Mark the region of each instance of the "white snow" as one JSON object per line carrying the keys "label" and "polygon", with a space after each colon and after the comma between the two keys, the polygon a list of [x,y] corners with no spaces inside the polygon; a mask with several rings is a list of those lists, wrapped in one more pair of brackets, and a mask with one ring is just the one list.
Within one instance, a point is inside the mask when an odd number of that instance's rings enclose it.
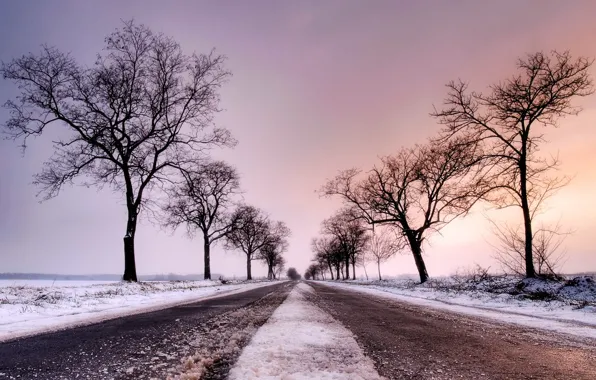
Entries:
{"label": "white snow", "polygon": [[7,287],[27,286],[28,287],[76,287],[96,285],[103,285],[116,284],[121,282],[119,281],[98,281],[64,280],[46,280],[24,279],[2,279],[0,282],[0,288]]}
{"label": "white snow", "polygon": [[287,298],[253,337],[250,343],[244,349],[229,375],[229,380],[244,379],[273,379],[296,380],[308,379],[337,380],[345,379],[356,380],[366,380],[381,379],[374,367],[372,360],[364,356],[353,336],[354,335],[328,314],[309,302],[303,294],[314,290],[307,285],[301,282],[292,291]]}
{"label": "white snow", "polygon": [[0,341],[97,322],[127,315],[157,310],[220,295],[240,292],[272,284],[268,282],[259,282],[223,285],[218,281],[207,281],[144,282],[136,283],[114,282],[60,281],[31,280],[23,281],[5,280],[0,282]]}
{"label": "white snow", "polygon": [[378,285],[358,285],[358,283],[339,283],[327,281],[319,283],[329,286],[352,290],[363,293],[437,309],[445,310],[477,317],[488,318],[502,322],[509,323],[574,335],[579,337],[596,339],[596,309],[590,306],[579,309],[560,301],[534,301],[517,299],[507,294],[494,294],[480,291],[468,292],[455,292],[435,290],[422,287],[405,288],[389,282],[382,286]]}

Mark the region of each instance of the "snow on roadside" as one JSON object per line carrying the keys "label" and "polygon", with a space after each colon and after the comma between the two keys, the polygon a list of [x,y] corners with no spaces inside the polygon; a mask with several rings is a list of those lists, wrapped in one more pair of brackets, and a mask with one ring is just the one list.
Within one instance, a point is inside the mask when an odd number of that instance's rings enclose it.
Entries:
{"label": "snow on roadside", "polygon": [[0,288],[7,287],[27,286],[30,287],[66,287],[100,285],[106,285],[119,283],[121,281],[105,281],[99,280],[95,281],[91,280],[48,280],[44,279],[40,280],[34,279],[0,279]]}
{"label": "snow on roadside", "polygon": [[9,284],[5,280],[0,286],[0,341],[7,340],[70,327],[98,322],[127,315],[157,310],[195,301],[217,295],[235,293],[269,285],[269,282],[260,282],[223,285],[218,281],[205,281],[144,282],[136,283],[114,282],[96,282],[68,284],[68,281],[61,281],[48,285],[48,281],[29,281]]}
{"label": "snow on roadside", "polygon": [[303,293],[314,291],[308,285],[301,283],[295,287],[281,306],[275,311],[266,324],[261,327],[253,337],[249,345],[245,347],[235,365],[229,373],[229,380],[244,379],[273,379],[296,380],[308,379],[337,380],[345,379],[356,380],[365,380],[382,379],[375,370],[372,360],[364,356],[351,332],[325,312],[306,300]]}
{"label": "snow on roadside", "polygon": [[360,285],[356,283],[339,283],[327,281],[317,282],[327,286],[336,287],[422,306],[464,314],[477,317],[488,318],[502,322],[515,324],[573,335],[583,338],[589,338],[596,339],[596,312],[591,308],[575,309],[571,306],[558,301],[545,302],[529,301],[519,301],[506,294],[493,295],[477,292],[468,294],[464,292],[454,293],[435,291],[431,292],[418,289],[406,289],[399,287],[371,285]]}

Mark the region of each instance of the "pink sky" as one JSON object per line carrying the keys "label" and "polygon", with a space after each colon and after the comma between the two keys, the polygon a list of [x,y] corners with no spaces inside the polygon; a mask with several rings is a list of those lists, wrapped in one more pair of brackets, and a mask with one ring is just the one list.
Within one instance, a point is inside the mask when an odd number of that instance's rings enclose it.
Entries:
{"label": "pink sky", "polygon": [[[470,82],[471,88],[479,90],[514,73],[516,57],[539,50],[568,49],[575,55],[595,57],[596,3],[589,1],[485,1],[307,1],[293,2],[263,1],[178,2],[136,1],[58,1],[51,4],[32,1],[5,1],[0,7],[0,31],[4,37],[0,57],[4,62],[48,43],[70,52],[82,61],[92,62],[104,39],[124,19],[133,18],[178,40],[187,51],[205,52],[214,47],[229,58],[228,65],[234,75],[222,92],[223,111],[216,122],[230,129],[241,144],[232,151],[217,153],[239,168],[247,201],[268,211],[274,219],[284,220],[293,232],[287,261],[301,271],[310,263],[310,239],[318,233],[320,222],[334,211],[339,203],[317,197],[316,190],[339,170],[355,166],[367,169],[377,162],[377,157],[424,140],[439,129],[429,115],[434,104],[439,105],[445,95],[444,83],[459,78]],[[92,273],[121,273],[123,261],[121,242],[125,220],[119,195],[81,188],[68,188],[59,198],[39,205],[30,178],[52,151],[47,139],[38,139],[23,158],[13,143],[0,141],[0,271]],[[553,208],[544,218],[559,220],[575,232],[567,241],[568,259],[564,269],[569,272],[596,270],[596,95],[581,100],[585,111],[578,117],[565,119],[558,130],[547,131],[550,144],[546,151],[560,154],[564,171],[575,179],[549,203]],[[425,247],[430,276],[450,273],[476,263],[497,268],[491,258],[490,233],[479,206],[472,216],[452,224]],[[190,241],[180,233],[172,235],[145,221],[137,235],[137,266],[140,273],[202,273],[201,241]],[[215,273],[244,275],[244,262],[239,253],[226,253],[216,246],[212,268]],[[408,255],[393,260],[384,270],[385,274],[415,273],[412,257]],[[16,95],[11,83],[0,81],[0,102]]]}

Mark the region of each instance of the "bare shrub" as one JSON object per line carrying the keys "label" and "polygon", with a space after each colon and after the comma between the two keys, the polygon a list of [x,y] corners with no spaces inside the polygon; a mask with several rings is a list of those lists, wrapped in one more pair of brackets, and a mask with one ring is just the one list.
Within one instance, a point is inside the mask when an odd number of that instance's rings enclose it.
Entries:
{"label": "bare shrub", "polygon": [[[533,244],[533,263],[537,276],[547,278],[562,279],[558,272],[566,257],[566,253],[561,247],[565,239],[571,233],[563,231],[560,223],[553,226],[543,225],[534,231],[532,240]],[[494,247],[496,251],[493,257],[502,267],[505,272],[517,274],[522,276],[526,274],[526,263],[525,244],[526,240],[521,226],[513,226],[506,224],[500,225],[491,221],[493,228],[493,232],[498,242]]]}

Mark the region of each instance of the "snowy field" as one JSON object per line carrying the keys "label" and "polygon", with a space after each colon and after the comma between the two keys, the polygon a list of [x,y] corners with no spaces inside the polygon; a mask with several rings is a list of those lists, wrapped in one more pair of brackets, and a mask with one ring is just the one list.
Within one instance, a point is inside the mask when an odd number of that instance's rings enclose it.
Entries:
{"label": "snowy field", "polygon": [[51,331],[73,326],[87,324],[131,314],[156,310],[194,301],[212,296],[244,291],[268,285],[268,282],[235,283],[223,285],[218,281],[141,282],[135,283],[96,281],[59,281],[37,280],[1,280],[0,285],[0,341],[31,335],[42,332]]}
{"label": "snowy field", "polygon": [[262,327],[255,334],[248,345],[243,350],[235,365],[231,370],[228,378],[232,380],[249,379],[276,379],[299,380],[313,379],[330,380],[372,380],[381,379],[374,367],[372,360],[364,356],[351,332],[329,315],[305,299],[304,293],[314,291],[307,285],[301,282],[292,291],[287,298]]}
{"label": "snowy field", "polygon": [[95,285],[107,285],[117,283],[120,281],[94,281],[62,280],[41,280],[7,279],[0,279],[0,288],[7,287],[23,286],[42,287],[77,287]]}
{"label": "snowy field", "polygon": [[494,319],[504,322],[555,331],[583,337],[596,338],[596,284],[591,277],[583,277],[561,282],[536,280],[524,280],[521,284],[519,279],[503,277],[495,277],[478,281],[473,281],[450,278],[430,281],[424,284],[416,284],[411,280],[324,282],[325,285],[344,288],[419,305],[452,311],[469,315]]}

